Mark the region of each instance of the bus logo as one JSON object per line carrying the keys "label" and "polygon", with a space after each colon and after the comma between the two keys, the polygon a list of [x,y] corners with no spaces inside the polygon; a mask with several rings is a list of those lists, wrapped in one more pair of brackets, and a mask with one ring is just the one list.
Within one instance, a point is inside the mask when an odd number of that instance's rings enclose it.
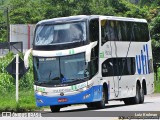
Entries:
{"label": "bus logo", "polygon": [[61,91],[60,96],[64,96],[64,93],[62,92]]}
{"label": "bus logo", "polygon": [[139,75],[140,74],[148,74],[149,72],[149,60],[148,49],[148,45],[146,44],[147,45],[143,45],[143,49],[141,50],[141,54],[140,55],[136,55],[136,67]]}

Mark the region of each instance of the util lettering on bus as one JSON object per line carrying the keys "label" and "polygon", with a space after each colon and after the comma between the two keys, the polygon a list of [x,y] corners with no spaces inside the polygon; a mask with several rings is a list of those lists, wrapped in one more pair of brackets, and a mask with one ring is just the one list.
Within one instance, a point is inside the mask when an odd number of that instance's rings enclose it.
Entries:
{"label": "util lettering on bus", "polygon": [[136,65],[138,73],[139,74],[149,74],[149,60],[148,49],[148,45],[146,44],[147,45],[143,45],[143,49],[141,50],[141,54],[140,55],[136,55]]}

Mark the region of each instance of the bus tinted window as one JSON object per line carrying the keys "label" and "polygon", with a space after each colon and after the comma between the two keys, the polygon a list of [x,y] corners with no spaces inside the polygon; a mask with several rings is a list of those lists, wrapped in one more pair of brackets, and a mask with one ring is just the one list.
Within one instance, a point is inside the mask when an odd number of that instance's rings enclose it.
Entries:
{"label": "bus tinted window", "polygon": [[142,23],[141,25],[140,23],[141,31],[142,41],[146,42],[149,41],[149,34],[148,25],[146,23]]}
{"label": "bus tinted window", "polygon": [[102,44],[103,44],[108,41],[116,41],[119,39],[117,38],[118,36],[117,30],[118,32],[116,25],[117,27],[117,23],[119,22],[115,21],[105,20],[104,19],[103,24],[101,28],[102,34]]}
{"label": "bus tinted window", "polygon": [[134,75],[135,73],[135,68],[136,70],[135,65],[135,58],[133,57],[130,57],[126,58],[110,58],[103,62],[102,67],[102,76],[104,77],[111,76],[115,76],[130,75]]}
{"label": "bus tinted window", "polygon": [[90,37],[90,41],[92,42],[100,40],[99,39],[99,23],[98,19],[94,19],[92,20],[91,20],[89,25]]}
{"label": "bus tinted window", "polygon": [[135,41],[141,41],[142,40],[141,35],[141,31],[140,24],[138,23],[134,23],[134,31]]}
{"label": "bus tinted window", "polygon": [[128,41],[141,42],[145,42],[149,41],[149,34],[148,27],[147,23],[130,22],[123,21],[107,20],[102,20],[101,23],[101,31],[102,45],[108,41]]}
{"label": "bus tinted window", "polygon": [[122,37],[122,41],[128,41],[128,37],[127,39],[128,35],[127,37],[127,31],[128,31],[126,22],[121,21],[119,22],[120,24],[121,33]]}

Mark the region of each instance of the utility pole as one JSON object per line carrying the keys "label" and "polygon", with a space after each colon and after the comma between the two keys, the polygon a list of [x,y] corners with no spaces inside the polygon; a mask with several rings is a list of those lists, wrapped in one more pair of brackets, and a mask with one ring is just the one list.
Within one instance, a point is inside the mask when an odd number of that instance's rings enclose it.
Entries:
{"label": "utility pole", "polygon": [[19,96],[18,93],[19,89],[18,91],[19,85],[19,56],[20,55],[16,54],[16,102],[18,103]]}
{"label": "utility pole", "polygon": [[7,6],[6,11],[7,23],[7,41],[9,45],[9,52],[10,50],[10,31],[9,18],[9,11]]}

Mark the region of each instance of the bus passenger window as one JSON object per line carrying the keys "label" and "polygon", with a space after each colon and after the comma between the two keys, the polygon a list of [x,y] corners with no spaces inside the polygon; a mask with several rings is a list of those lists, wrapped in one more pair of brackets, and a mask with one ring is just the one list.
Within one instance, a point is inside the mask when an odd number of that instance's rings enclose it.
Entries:
{"label": "bus passenger window", "polygon": [[122,41],[128,41],[127,38],[127,31],[128,33],[127,29],[126,22],[122,22],[124,21],[120,22],[120,26],[121,30]]}
{"label": "bus passenger window", "polygon": [[140,39],[142,39],[141,36],[140,32],[141,34],[140,24],[139,23],[134,23],[134,31],[135,41],[139,42],[143,40]]}
{"label": "bus passenger window", "polygon": [[109,35],[108,36],[110,41],[117,41],[116,30],[115,21],[111,21],[109,26],[108,27]]}
{"label": "bus passenger window", "polygon": [[117,76],[130,75],[134,75],[135,73],[135,58],[133,57],[123,57],[119,58],[110,58],[103,62],[102,65],[102,77],[113,76]]}
{"label": "bus passenger window", "polygon": [[134,23],[132,22],[126,22],[127,30],[128,31],[127,34],[127,40],[130,41],[135,41],[134,32]]}
{"label": "bus passenger window", "polygon": [[102,65],[102,77],[113,76],[114,74],[114,70],[113,63],[112,59],[107,59]]}
{"label": "bus passenger window", "polygon": [[147,23],[141,23],[140,26],[141,32],[141,36],[143,36],[142,39],[143,42],[148,42],[149,40],[149,32]]}
{"label": "bus passenger window", "polygon": [[99,39],[99,23],[98,19],[94,19],[90,21],[89,27],[90,31],[89,29],[90,33],[90,41],[92,42],[100,40]]}
{"label": "bus passenger window", "polygon": [[122,38],[120,25],[120,21],[116,21],[116,26],[117,32],[116,30],[117,34],[117,37],[118,41],[122,41]]}

